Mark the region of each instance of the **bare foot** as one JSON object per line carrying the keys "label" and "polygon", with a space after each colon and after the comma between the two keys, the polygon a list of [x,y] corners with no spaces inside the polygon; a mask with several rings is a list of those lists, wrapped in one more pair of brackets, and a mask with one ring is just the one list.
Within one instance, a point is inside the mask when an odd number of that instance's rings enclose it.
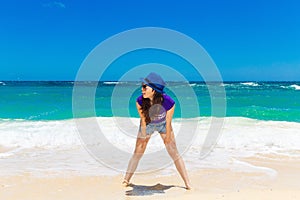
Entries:
{"label": "bare foot", "polygon": [[191,185],[186,185],[186,190],[192,190],[192,189]]}
{"label": "bare foot", "polygon": [[127,180],[123,180],[122,184],[124,188],[125,187],[128,187],[130,184]]}

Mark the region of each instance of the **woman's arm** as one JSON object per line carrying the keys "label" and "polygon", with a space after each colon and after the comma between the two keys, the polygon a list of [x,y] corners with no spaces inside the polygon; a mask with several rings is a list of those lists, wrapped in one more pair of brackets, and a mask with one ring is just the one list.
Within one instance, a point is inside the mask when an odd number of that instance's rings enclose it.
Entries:
{"label": "woman's arm", "polygon": [[140,123],[141,133],[141,137],[139,138],[146,138],[146,121],[143,113],[142,112],[141,106],[140,106],[138,102],[136,102],[136,107],[140,117]]}
{"label": "woman's arm", "polygon": [[166,116],[166,136],[164,142],[166,144],[170,143],[171,141],[172,124],[171,124],[175,108],[175,103],[174,105],[171,109],[167,111]]}

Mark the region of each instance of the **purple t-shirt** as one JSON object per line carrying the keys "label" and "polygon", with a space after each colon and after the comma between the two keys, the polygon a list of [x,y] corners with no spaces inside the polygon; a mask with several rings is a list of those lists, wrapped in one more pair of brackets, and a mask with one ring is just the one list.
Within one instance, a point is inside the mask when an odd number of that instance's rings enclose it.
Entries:
{"label": "purple t-shirt", "polygon": [[[163,94],[163,100],[162,105],[155,105],[151,106],[150,111],[149,109],[149,114],[151,119],[151,123],[157,123],[162,122],[166,120],[166,112],[172,108],[174,106],[175,102],[171,97],[165,94]],[[140,106],[142,105],[142,95],[137,98],[137,101]]]}

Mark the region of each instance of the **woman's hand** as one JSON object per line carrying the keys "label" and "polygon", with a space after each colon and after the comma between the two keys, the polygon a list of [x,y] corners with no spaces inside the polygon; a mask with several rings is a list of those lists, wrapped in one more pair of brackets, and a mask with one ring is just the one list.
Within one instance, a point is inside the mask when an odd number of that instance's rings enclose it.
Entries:
{"label": "woman's hand", "polygon": [[146,127],[141,126],[140,130],[141,128],[141,131],[139,137],[141,139],[146,139],[147,137],[146,131]]}

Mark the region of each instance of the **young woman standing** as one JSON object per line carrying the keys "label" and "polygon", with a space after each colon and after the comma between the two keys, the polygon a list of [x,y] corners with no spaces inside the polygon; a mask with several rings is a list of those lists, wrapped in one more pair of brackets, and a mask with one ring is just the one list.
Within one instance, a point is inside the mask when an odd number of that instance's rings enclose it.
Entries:
{"label": "young woman standing", "polygon": [[171,97],[164,93],[165,82],[158,74],[151,72],[147,77],[142,80],[143,81],[141,91],[142,89],[142,95],[137,98],[136,105],[140,118],[140,125],[135,148],[134,153],[132,157],[129,162],[127,170],[123,183],[121,183],[125,186],[129,186],[129,182],[135,171],[137,167],[138,163],[142,156],[145,151],[148,142],[151,136],[155,131],[159,132],[164,142],[166,149],[173,160],[176,167],[185,184],[187,190],[191,189],[191,185],[186,170],[183,160],[179,154],[177,149],[174,135],[171,123],[175,107],[175,102]]}

